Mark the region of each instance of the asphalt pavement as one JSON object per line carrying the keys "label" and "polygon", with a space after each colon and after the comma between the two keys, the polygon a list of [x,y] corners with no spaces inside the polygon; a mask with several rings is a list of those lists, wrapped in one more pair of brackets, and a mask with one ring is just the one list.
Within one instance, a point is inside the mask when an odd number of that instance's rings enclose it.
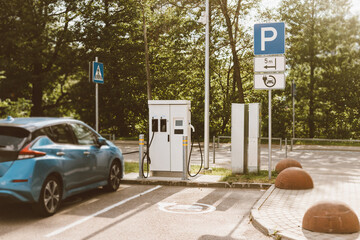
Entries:
{"label": "asphalt pavement", "polygon": [[[76,240],[99,239],[152,239],[156,240],[169,239],[187,239],[244,240],[248,239],[265,240],[270,238],[254,228],[249,217],[250,210],[266,190],[258,188],[252,188],[240,189],[223,185],[214,187],[210,185],[199,186],[205,183],[218,184],[218,176],[213,177],[205,175],[186,181],[200,184],[190,187],[183,185],[178,186],[162,184],[147,185],[139,184],[127,184],[128,175],[122,182],[118,191],[113,193],[107,192],[100,188],[73,196],[65,200],[56,215],[46,218],[40,218],[32,211],[31,206],[24,204],[0,203],[0,240],[25,239],[67,239]],[[127,144],[121,148],[132,150],[137,148],[137,144]],[[131,157],[134,153],[124,155],[128,161],[136,157]],[[223,152],[228,153],[228,149],[224,148]]]}
{"label": "asphalt pavement", "polygon": [[[304,170],[310,174],[314,182],[314,188],[309,190],[285,190],[276,188],[272,185],[252,208],[250,218],[255,226],[267,236],[284,239],[334,239],[345,240],[360,239],[359,233],[349,234],[328,234],[312,232],[302,229],[302,219],[306,210],[316,203],[323,200],[334,201],[340,201],[350,206],[359,217],[360,211],[360,149],[355,147],[296,146],[293,151],[285,150],[285,148],[280,149],[279,145],[273,145],[272,156],[272,169],[274,169],[277,162],[286,157],[292,158],[299,161],[302,165]],[[215,167],[221,167],[230,168],[231,164],[231,150],[229,144],[223,144],[219,148],[215,148],[216,152],[215,162],[210,154],[210,168]],[[261,151],[261,169],[267,170],[268,166],[268,151],[266,146],[262,146]],[[186,182],[219,183],[220,179],[215,176],[211,178],[203,178],[191,179]],[[192,164],[200,164],[199,150],[195,150],[193,154]],[[118,143],[123,150],[128,149],[137,149],[136,143],[131,147],[122,143]],[[138,157],[135,153],[133,156],[126,156],[127,161],[138,161]],[[172,182],[182,182],[176,179],[168,179],[163,184],[168,184]],[[134,180],[137,175],[129,175],[124,179]],[[223,187],[229,187],[225,183]]]}
{"label": "asphalt pavement", "polygon": [[11,204],[0,204],[0,239],[8,240],[29,239],[45,240],[52,239],[90,240],[91,239],[108,240],[119,239],[129,240],[138,239],[161,240],[169,239],[180,240],[184,239],[193,240],[207,239],[222,240],[241,240],[252,239],[261,240],[269,239],[253,227],[248,217],[251,208],[262,195],[264,191],[257,189],[202,188],[167,186],[157,185],[153,186],[146,185],[122,184],[117,192],[109,193],[100,188],[74,196],[64,201],[58,213],[48,218],[38,218],[27,205]]}
{"label": "asphalt pavement", "polygon": [[[340,201],[350,206],[359,217],[360,209],[360,149],[348,148],[339,149],[334,147],[325,149],[320,147],[308,149],[301,147],[287,153],[287,156],[298,160],[312,177],[314,182],[314,188],[309,190],[285,190],[258,184],[229,184],[221,182],[219,176],[200,175],[185,181],[179,178],[155,179],[138,179],[137,173],[126,175],[119,190],[114,193],[105,192],[100,188],[74,196],[65,200],[58,213],[48,218],[38,218],[27,205],[9,204],[0,203],[0,239],[8,240],[15,239],[155,239],[190,239],[265,240],[271,238],[280,239],[335,239],[342,240],[359,239],[359,233],[351,234],[331,234],[315,233],[302,229],[302,219],[306,210],[313,204],[323,200]],[[210,162],[210,168],[217,166],[230,167],[230,145],[225,144],[216,149],[215,163]],[[126,161],[138,161],[135,151],[139,147],[135,141],[130,143],[120,143],[125,154],[127,150],[134,152],[125,155]],[[285,150],[274,144],[273,153],[273,168],[280,159],[285,158]],[[261,146],[261,168],[266,169],[268,165],[267,158],[267,146]],[[193,161],[196,165],[201,159],[195,149]],[[136,184],[126,184],[136,180]]]}

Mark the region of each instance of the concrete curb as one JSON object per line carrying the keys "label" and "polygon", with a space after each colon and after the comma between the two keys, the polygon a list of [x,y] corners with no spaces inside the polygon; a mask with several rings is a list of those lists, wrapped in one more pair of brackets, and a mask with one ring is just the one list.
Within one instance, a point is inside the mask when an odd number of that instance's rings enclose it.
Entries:
{"label": "concrete curb", "polygon": [[272,185],[255,204],[252,208],[250,212],[250,218],[255,228],[256,228],[263,233],[268,236],[273,236],[277,233],[272,229],[267,228],[265,223],[262,220],[259,213],[259,210],[261,207],[263,205],[274,190],[275,189],[275,185]]}
{"label": "concrete curb", "polygon": [[231,186],[234,188],[243,188],[260,189],[268,189],[274,184],[266,183],[242,183],[236,182],[231,184]]}
{"label": "concrete curb", "polygon": [[267,224],[263,219],[262,220],[260,215],[259,210],[261,207],[266,201],[275,189],[275,185],[272,185],[266,192],[257,202],[252,208],[250,214],[250,218],[255,228],[256,228],[264,234],[268,236],[270,236],[276,239],[289,240],[296,240],[296,237],[293,237],[289,235],[281,233],[280,231],[276,230],[276,227],[270,229],[269,224]]}
{"label": "concrete curb", "polygon": [[123,184],[129,184],[150,185],[154,185],[175,186],[196,187],[200,187],[223,188],[236,188],[257,189],[266,189],[270,188],[273,184],[263,183],[239,183],[217,182],[196,182],[188,180],[169,180],[147,179],[124,179],[120,182]]}

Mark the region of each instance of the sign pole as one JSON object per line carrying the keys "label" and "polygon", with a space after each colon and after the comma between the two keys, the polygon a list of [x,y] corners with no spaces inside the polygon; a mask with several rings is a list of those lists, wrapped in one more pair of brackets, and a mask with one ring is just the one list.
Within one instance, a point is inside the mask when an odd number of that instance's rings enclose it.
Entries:
{"label": "sign pole", "polygon": [[[261,55],[254,58],[254,89],[260,89],[268,90],[268,111],[269,115],[268,124],[268,155],[268,175],[270,181],[271,179],[272,171],[272,114],[271,110],[272,93],[272,89],[285,89],[286,84],[285,79],[286,62],[284,54],[285,52],[285,22],[281,22],[277,23],[263,23],[254,25],[254,55]],[[273,55],[271,56],[263,56],[265,55]]]}
{"label": "sign pole", "polygon": [[210,27],[209,18],[209,10],[210,6],[209,4],[209,0],[206,0],[206,24],[205,49],[205,92],[204,121],[204,154],[205,160],[204,169],[209,169],[209,90],[210,86],[209,75],[209,31]]}
{"label": "sign pole", "polygon": [[[98,83],[95,83],[95,112],[96,118],[95,116],[96,120],[95,118],[96,126],[96,130],[98,133],[99,129],[98,114]],[[98,57],[95,57],[95,62],[98,62]]]}
{"label": "sign pole", "polygon": [[292,98],[293,108],[292,106],[293,114],[293,121],[292,125],[293,125],[292,137],[295,138],[295,87],[294,78],[292,81]]}
{"label": "sign pole", "polygon": [[273,90],[269,89],[268,93],[269,101],[268,99],[269,109],[268,130],[268,135],[269,143],[268,141],[269,148],[268,153],[269,151],[268,162],[268,172],[269,180],[271,180],[271,176],[272,160],[272,151],[271,153],[272,145],[271,147],[272,139],[272,111],[271,107],[272,95],[272,91]]}

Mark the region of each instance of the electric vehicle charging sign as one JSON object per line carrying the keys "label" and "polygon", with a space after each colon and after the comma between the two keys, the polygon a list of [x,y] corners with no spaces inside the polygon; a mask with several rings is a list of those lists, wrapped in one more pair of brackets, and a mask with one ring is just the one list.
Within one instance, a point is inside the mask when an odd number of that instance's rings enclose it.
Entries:
{"label": "electric vehicle charging sign", "polygon": [[271,73],[269,74],[255,74],[254,77],[254,89],[262,90],[277,89],[285,89],[285,74],[281,73]]}

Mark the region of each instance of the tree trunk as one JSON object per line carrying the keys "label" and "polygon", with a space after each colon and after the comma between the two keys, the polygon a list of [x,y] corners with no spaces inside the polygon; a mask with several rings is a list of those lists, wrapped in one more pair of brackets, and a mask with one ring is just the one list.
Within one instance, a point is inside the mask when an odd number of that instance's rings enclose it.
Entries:
{"label": "tree trunk", "polygon": [[314,70],[315,68],[313,62],[311,62],[310,65],[310,75],[309,94],[309,115],[308,119],[309,131],[309,137],[312,138],[313,138],[315,134],[314,113],[315,108],[314,103],[314,87],[315,83]]}
{"label": "tree trunk", "polygon": [[33,106],[31,110],[31,116],[35,117],[36,116],[43,116],[42,97],[43,93],[42,78],[42,72],[41,65],[40,63],[36,63],[35,62],[34,67],[32,82],[32,100]]}
{"label": "tree trunk", "polygon": [[148,44],[147,35],[146,19],[145,10],[145,6],[143,6],[143,31],[144,39],[145,57],[145,64],[146,72],[147,88],[147,92],[148,100],[150,100],[152,99],[151,88],[151,77],[150,73],[149,56]]}
{"label": "tree trunk", "polygon": [[314,101],[315,101],[314,97],[315,95],[314,90],[315,92],[315,80],[316,82],[315,75],[316,62],[315,57],[316,57],[315,48],[315,19],[315,4],[313,1],[312,16],[312,20],[313,18],[311,29],[311,36],[309,50],[309,56],[310,73],[309,94],[309,114],[308,118],[309,134],[309,138],[313,138],[315,134],[315,126],[314,122],[315,118],[314,114],[315,110],[315,105]]}
{"label": "tree trunk", "polygon": [[230,44],[233,60],[234,67],[233,68],[233,80],[236,85],[238,89],[238,99],[240,103],[244,103],[244,96],[242,84],[242,80],[240,72],[240,64],[237,53],[236,48],[236,42],[234,38],[232,27],[232,25],[227,9],[227,1],[225,1],[219,0],[220,7],[226,21],[227,30],[229,37]]}

